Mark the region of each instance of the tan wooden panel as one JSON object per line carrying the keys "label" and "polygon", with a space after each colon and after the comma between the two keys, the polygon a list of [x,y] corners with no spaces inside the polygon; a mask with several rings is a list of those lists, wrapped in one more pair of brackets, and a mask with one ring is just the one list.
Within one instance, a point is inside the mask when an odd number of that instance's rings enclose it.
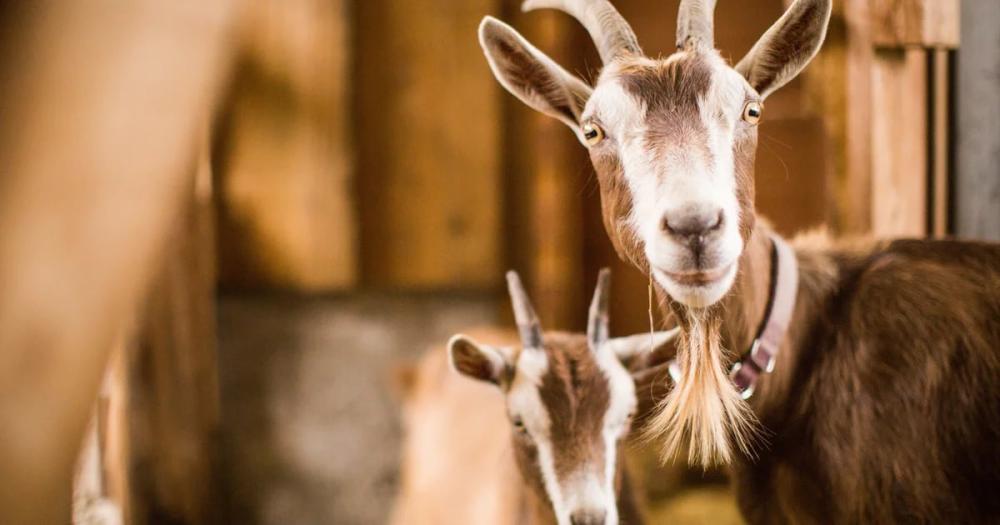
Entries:
{"label": "tan wooden panel", "polygon": [[878,236],[921,236],[926,234],[927,214],[927,80],[926,53],[921,48],[903,51],[881,50],[876,53],[873,65],[872,88],[872,163],[872,232]]}
{"label": "tan wooden panel", "polygon": [[[510,267],[520,272],[546,329],[581,330],[585,327],[589,283],[585,282],[584,224],[584,191],[597,191],[586,150],[564,124],[530,109],[512,96],[504,93],[506,111],[504,171],[507,187],[505,208]],[[543,51],[571,71],[582,71],[585,58],[590,52],[589,37],[577,29],[574,19],[554,11],[539,11],[508,17],[514,26]],[[508,0],[509,12],[514,12],[520,2]],[[596,235],[605,235],[600,229]]]}
{"label": "tan wooden panel", "polygon": [[960,0],[872,0],[872,10],[873,40],[876,46],[894,48],[917,46],[926,47],[958,48],[960,41]]}
{"label": "tan wooden panel", "polygon": [[185,523],[215,523],[220,519],[218,500],[220,494],[216,469],[219,464],[217,436],[220,419],[215,326],[215,264],[211,177],[206,156],[200,167],[197,189],[175,225],[164,259],[165,264],[149,296],[135,332],[135,341],[126,349],[128,406],[128,505],[131,523],[138,525],[160,523],[167,517]]}
{"label": "tan wooden panel", "polygon": [[17,475],[17,482],[0,485],[0,524],[64,523],[69,516],[69,499],[74,459],[113,344],[152,279],[172,221],[189,193],[199,129],[207,119],[227,69],[236,2],[90,0],[65,4],[37,4],[28,9],[10,4],[1,8],[5,47],[0,51],[0,114],[0,157],[5,176],[0,177],[0,363],[0,472]]}
{"label": "tan wooden panel", "polygon": [[871,18],[869,14],[869,0],[846,0],[843,10],[843,23],[846,41],[843,83],[844,98],[832,99],[823,116],[845,114],[843,144],[846,149],[842,171],[837,172],[841,184],[837,195],[839,232],[857,234],[871,232],[873,217],[872,205],[872,123],[874,108],[873,104],[872,83],[874,52],[871,42]]}
{"label": "tan wooden panel", "polygon": [[500,99],[498,86],[491,75],[476,39],[477,26],[484,14],[497,12],[495,0],[432,1],[367,0],[355,4],[357,41],[356,65],[358,173],[361,203],[360,240],[364,281],[376,287],[418,289],[469,287],[497,287],[501,277]]}
{"label": "tan wooden panel", "polygon": [[253,3],[243,41],[243,52],[219,126],[216,156],[219,184],[220,276],[223,286],[247,288],[265,287],[306,291],[328,291],[353,287],[357,273],[355,202],[353,197],[350,86],[351,41],[345,1],[268,0]]}

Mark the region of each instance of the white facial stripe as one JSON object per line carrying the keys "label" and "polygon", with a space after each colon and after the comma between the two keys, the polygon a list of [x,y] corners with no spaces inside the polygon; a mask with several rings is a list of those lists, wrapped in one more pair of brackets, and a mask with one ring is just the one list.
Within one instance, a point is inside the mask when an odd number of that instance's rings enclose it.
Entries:
{"label": "white facial stripe", "polygon": [[609,407],[604,418],[604,428],[602,433],[605,447],[604,484],[605,508],[609,509],[607,523],[618,523],[617,506],[615,500],[615,477],[618,441],[627,430],[626,422],[635,409],[637,404],[634,381],[610,347],[606,345],[597,351],[596,360],[608,381],[609,389]]}

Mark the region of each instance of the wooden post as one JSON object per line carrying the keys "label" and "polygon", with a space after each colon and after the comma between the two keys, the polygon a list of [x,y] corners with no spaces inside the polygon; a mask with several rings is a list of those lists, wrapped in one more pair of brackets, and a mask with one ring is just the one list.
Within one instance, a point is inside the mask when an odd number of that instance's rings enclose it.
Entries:
{"label": "wooden post", "polygon": [[352,44],[347,0],[263,0],[250,3],[247,27],[240,42],[241,55],[216,130],[217,145],[213,161],[217,168],[220,281],[227,288],[272,288],[310,292],[326,292],[353,288],[357,281],[358,263],[353,171],[354,167],[351,94],[353,78],[351,74]]}
{"label": "wooden post", "polygon": [[872,232],[879,237],[913,236],[920,237],[927,234],[928,112],[926,54],[922,49],[899,50],[882,49],[877,52],[873,63],[872,92],[872,209]]}
{"label": "wooden post", "polygon": [[215,304],[216,284],[211,173],[207,140],[197,170],[196,185],[170,235],[162,269],[149,296],[132,344],[126,350],[128,410],[127,437],[128,500],[130,523],[138,525],[165,523],[203,524],[219,522],[218,434],[219,416],[218,370],[216,361]]}
{"label": "wooden post", "polygon": [[959,0],[875,0],[871,8],[872,43],[877,48],[872,65],[872,190],[872,231],[879,236],[921,236],[929,234],[943,235],[948,232],[949,158],[949,87],[947,50],[959,46]]}
{"label": "wooden post", "polygon": [[951,213],[952,145],[951,84],[950,72],[951,58],[947,50],[932,50],[931,55],[930,101],[931,107],[931,173],[929,190],[931,195],[929,233],[939,237],[952,234]]}
{"label": "wooden post", "polygon": [[436,1],[367,0],[356,3],[355,118],[358,149],[358,187],[360,191],[360,232],[363,280],[374,287],[397,289],[498,289],[502,284],[503,260],[500,239],[501,204],[500,111],[499,87],[492,78],[475,36],[482,15],[497,12],[498,0],[471,0],[443,3]]}
{"label": "wooden post", "polygon": [[[533,303],[547,329],[579,330],[585,326],[588,283],[584,283],[583,194],[589,186],[594,192],[596,184],[584,149],[564,124],[534,111],[505,92],[503,98],[507,117],[505,122],[504,167],[508,184],[506,199],[509,263],[523,275]],[[520,14],[520,1],[507,1],[507,19],[537,47],[572,72],[583,59],[581,49],[591,49],[592,45],[573,19],[564,14],[548,10]]]}
{"label": "wooden post", "polygon": [[125,3],[106,0],[90,0],[66,4],[7,4],[1,9],[5,46],[0,66],[2,92],[0,132],[0,268],[0,429],[0,471],[18,479],[0,487],[0,523],[25,525],[63,523],[69,519],[72,472],[90,410],[115,339],[139,303],[157,269],[156,262],[191,186],[191,164],[198,141],[198,131],[211,109],[228,60],[229,37],[236,14],[236,1],[142,0]]}
{"label": "wooden post", "polygon": [[892,48],[904,47],[945,48],[957,48],[960,40],[960,0],[872,0],[873,42],[877,47]]}

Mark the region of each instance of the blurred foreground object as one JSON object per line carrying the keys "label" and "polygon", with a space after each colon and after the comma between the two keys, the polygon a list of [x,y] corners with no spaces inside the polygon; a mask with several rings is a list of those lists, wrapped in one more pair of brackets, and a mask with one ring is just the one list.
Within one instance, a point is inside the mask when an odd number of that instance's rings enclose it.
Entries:
{"label": "blurred foreground object", "polygon": [[0,12],[2,40],[0,130],[0,264],[0,407],[0,472],[9,473],[0,489],[0,524],[66,523],[70,515],[70,483],[86,420],[115,337],[125,328],[155,273],[167,236],[192,188],[198,132],[208,119],[228,59],[229,37],[236,14],[236,0],[210,2],[141,0],[127,3],[90,0],[71,3],[7,3]]}

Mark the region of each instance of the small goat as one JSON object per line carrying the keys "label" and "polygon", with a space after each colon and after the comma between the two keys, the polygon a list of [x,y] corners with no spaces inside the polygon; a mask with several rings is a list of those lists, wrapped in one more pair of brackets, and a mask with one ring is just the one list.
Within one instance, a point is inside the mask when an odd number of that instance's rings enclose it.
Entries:
{"label": "small goat", "polygon": [[600,184],[604,225],[619,255],[650,276],[663,306],[678,320],[681,330],[671,371],[670,389],[649,421],[649,434],[664,436],[667,456],[687,445],[690,460],[704,465],[732,461],[740,508],[750,523],[979,523],[1000,521],[1000,273],[1000,246],[985,243],[918,240],[846,244],[815,237],[795,241],[793,249],[756,216],[754,205],[754,159],[764,99],[799,73],[822,46],[831,12],[831,0],[796,0],[735,67],[730,67],[713,47],[713,0],[681,0],[676,53],[664,59],[645,58],[629,25],[607,0],[527,0],[523,9],[558,8],[578,18],[596,42],[605,66],[593,87],[564,70],[505,24],[488,17],[480,27],[480,40],[492,70],[503,86],[528,105],[567,124],[588,149]]}
{"label": "small goat", "polygon": [[[434,423],[455,434],[466,417],[478,418],[477,428],[464,430],[479,435],[487,434],[484,443],[476,443],[476,456],[465,461],[497,474],[486,481],[480,471],[464,482],[481,481],[476,491],[491,490],[491,496],[483,501],[482,513],[497,512],[493,499],[521,503],[518,509],[503,509],[504,519],[477,514],[476,523],[494,523],[582,525],[639,524],[643,520],[623,462],[619,460],[636,405],[633,379],[621,362],[654,345],[663,345],[675,331],[608,340],[607,292],[608,273],[605,269],[600,276],[590,311],[587,335],[543,331],[515,272],[508,273],[508,284],[520,335],[521,348],[489,346],[461,334],[452,338],[448,346],[449,360],[454,369],[466,377],[497,386],[502,393],[507,418],[497,418],[480,397],[476,409],[466,404],[464,409],[491,414],[488,421],[471,413],[454,419],[437,417]],[[520,497],[511,493],[506,466],[498,464],[497,419],[508,426],[508,439],[519,474]],[[413,514],[430,514],[434,509],[412,510],[399,508],[396,514],[411,523],[431,522]],[[447,407],[449,402],[436,395],[435,408]],[[414,453],[428,454],[435,444]],[[417,475],[404,469],[404,478]],[[411,503],[410,509],[420,509],[420,503]],[[483,468],[484,460],[494,464]],[[407,442],[413,437],[409,427]]]}

